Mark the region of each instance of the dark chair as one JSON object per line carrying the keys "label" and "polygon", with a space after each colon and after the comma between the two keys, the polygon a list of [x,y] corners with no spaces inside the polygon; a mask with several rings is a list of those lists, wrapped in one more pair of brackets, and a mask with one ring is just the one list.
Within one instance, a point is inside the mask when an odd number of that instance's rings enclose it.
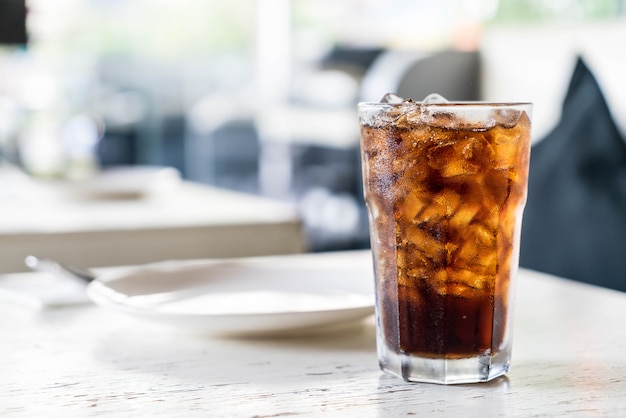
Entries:
{"label": "dark chair", "polygon": [[480,57],[478,52],[450,50],[433,53],[425,53],[417,51],[400,51],[390,50],[380,55],[374,62],[364,77],[360,98],[364,101],[379,101],[385,93],[391,92],[396,93],[402,97],[409,98],[419,101],[432,93],[438,93],[449,100],[460,101],[478,100],[480,96]]}

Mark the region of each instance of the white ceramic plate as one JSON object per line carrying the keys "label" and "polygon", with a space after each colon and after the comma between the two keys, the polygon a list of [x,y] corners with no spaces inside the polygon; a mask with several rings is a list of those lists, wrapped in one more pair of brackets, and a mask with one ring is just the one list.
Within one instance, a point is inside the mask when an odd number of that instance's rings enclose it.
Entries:
{"label": "white ceramic plate", "polygon": [[374,309],[373,283],[370,259],[359,253],[346,257],[325,257],[317,255],[281,256],[232,260],[158,263],[133,269],[105,274],[88,286],[88,295],[97,304],[162,324],[225,336],[259,336],[318,332],[350,325],[372,314]]}

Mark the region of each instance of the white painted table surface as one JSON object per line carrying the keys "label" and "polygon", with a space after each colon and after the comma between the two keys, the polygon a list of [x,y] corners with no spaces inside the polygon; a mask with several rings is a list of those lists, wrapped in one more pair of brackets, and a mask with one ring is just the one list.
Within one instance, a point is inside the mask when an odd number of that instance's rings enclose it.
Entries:
{"label": "white painted table surface", "polygon": [[168,259],[193,259],[215,257],[232,257],[297,253],[304,252],[306,244],[298,211],[294,205],[263,197],[230,191],[184,181],[176,187],[138,199],[98,199],[82,198],[68,191],[73,189],[53,184],[29,184],[32,193],[0,198],[0,273],[25,271],[24,258],[29,254],[58,259],[70,264],[95,267],[148,263]]}
{"label": "white painted table surface", "polygon": [[[299,416],[376,417],[424,416],[433,417],[626,417],[626,294],[574,282],[522,269],[519,274],[512,370],[508,376],[486,384],[448,386],[410,383],[382,374],[377,365],[373,321],[371,317],[352,330],[313,337],[244,340],[222,339],[177,331],[93,306],[37,312],[6,303],[0,304],[0,416],[70,417],[76,416],[157,417],[276,417]],[[370,263],[368,251],[316,255],[322,263],[325,257],[352,257],[353,263]]]}

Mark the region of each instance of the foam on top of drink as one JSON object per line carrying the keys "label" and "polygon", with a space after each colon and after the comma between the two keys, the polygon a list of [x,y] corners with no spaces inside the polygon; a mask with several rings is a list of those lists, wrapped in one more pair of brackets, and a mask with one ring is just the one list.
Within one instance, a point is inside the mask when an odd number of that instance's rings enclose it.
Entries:
{"label": "foam on top of drink", "polygon": [[449,102],[442,96],[436,93],[428,95],[423,101],[417,102],[412,99],[405,99],[394,93],[387,93],[379,103],[364,103],[359,105],[361,112],[361,124],[381,128],[391,124],[397,127],[408,127],[416,125],[425,125],[438,128],[460,130],[485,131],[493,128],[498,125],[507,128],[511,128],[517,125],[526,105],[523,103],[505,104],[478,102]]}

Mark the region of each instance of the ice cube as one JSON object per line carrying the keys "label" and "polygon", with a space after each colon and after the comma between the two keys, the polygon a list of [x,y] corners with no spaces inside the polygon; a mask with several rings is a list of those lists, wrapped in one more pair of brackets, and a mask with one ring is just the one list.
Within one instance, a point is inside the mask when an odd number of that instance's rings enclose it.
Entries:
{"label": "ice cube", "polygon": [[453,262],[455,267],[465,270],[471,271],[478,275],[495,275],[497,268],[497,249],[495,236],[489,234],[489,230],[479,224],[472,223],[466,227],[464,234],[466,241],[460,244],[460,246],[453,256]]}
{"label": "ice cube", "polygon": [[406,118],[407,122],[413,125],[414,126],[421,123],[421,110],[419,107],[415,107],[407,110]]}
{"label": "ice cube", "polygon": [[449,226],[453,229],[460,229],[464,228],[471,223],[482,207],[479,203],[466,202],[458,207],[454,214],[449,218]]}
{"label": "ice cube", "polygon": [[521,110],[511,109],[499,109],[495,111],[494,118],[497,124],[505,128],[512,128],[516,126],[523,112]]}
{"label": "ice cube", "polygon": [[402,103],[406,100],[395,93],[388,93],[383,96],[383,97],[380,102],[384,104],[400,104]]}
{"label": "ice cube", "polygon": [[453,109],[449,106],[430,106],[427,104],[421,104],[422,111],[421,116],[422,122],[430,126],[447,129],[464,130],[469,130],[478,132],[482,131],[486,131],[492,128],[496,125],[496,121],[489,110],[480,106],[460,106]]}
{"label": "ice cube", "polygon": [[445,259],[445,225],[437,223],[414,225],[410,224],[405,226],[405,228],[402,232],[404,238],[410,243],[414,245],[420,250],[423,255],[434,263],[438,265]]}
{"label": "ice cube", "polygon": [[435,93],[433,93],[424,98],[422,102],[424,104],[436,104],[449,103],[447,102],[449,101],[439,94]]}
{"label": "ice cube", "polygon": [[376,128],[385,128],[391,125],[401,126],[408,123],[406,115],[410,112],[414,111],[418,105],[411,99],[404,99],[393,93],[387,93],[381,100],[380,104],[386,104],[391,106],[381,106],[383,107],[365,105],[359,106],[360,118],[360,122],[362,126],[368,126]]}
{"label": "ice cube", "polygon": [[456,212],[457,209],[461,203],[461,196],[452,189],[444,189],[438,194],[433,197],[433,201],[437,203],[441,208],[441,212],[448,216],[449,216]]}

